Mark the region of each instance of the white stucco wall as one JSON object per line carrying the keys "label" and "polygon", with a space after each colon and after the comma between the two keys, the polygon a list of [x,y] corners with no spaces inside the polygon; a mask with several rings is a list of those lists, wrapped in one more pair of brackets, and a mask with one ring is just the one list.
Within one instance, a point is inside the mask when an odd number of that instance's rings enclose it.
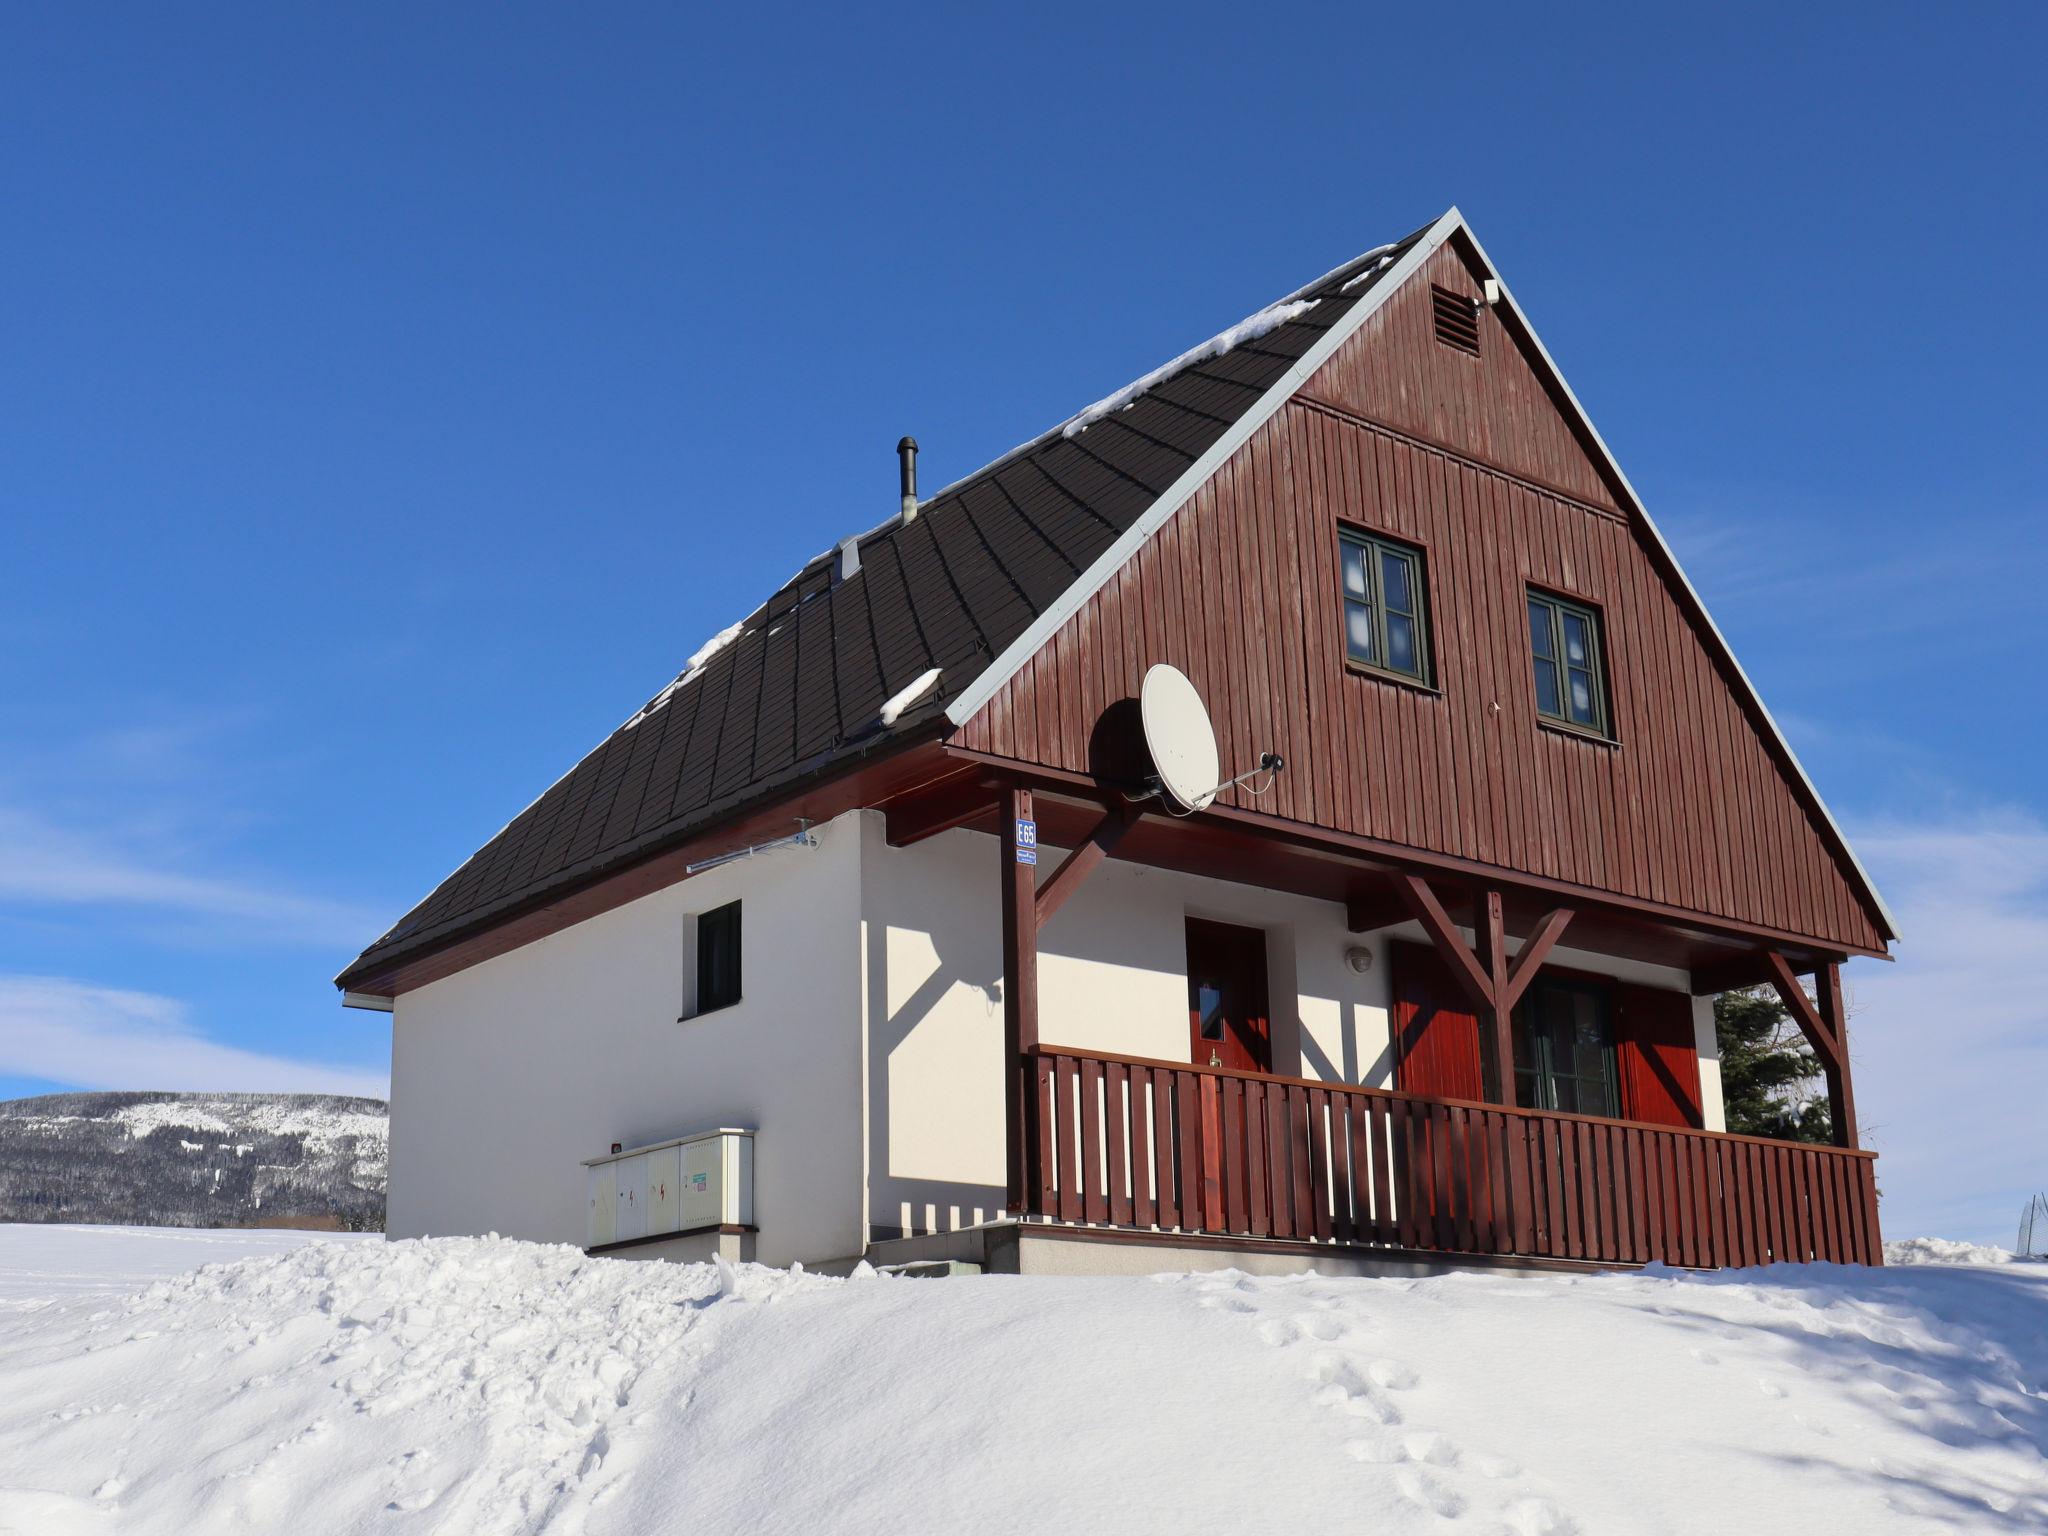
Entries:
{"label": "white stucco wall", "polygon": [[[818,830],[819,847],[781,851],[712,870],[402,996],[394,1011],[389,1228],[393,1236],[484,1232],[581,1245],[585,1230],[585,1158],[604,1154],[613,1141],[638,1145],[728,1124],[756,1128],[755,1194],[758,1258],[772,1264],[849,1257],[862,1249],[860,850],[861,821],[852,814]],[[685,919],[734,899],[742,899],[742,1002],[683,1022]]]}

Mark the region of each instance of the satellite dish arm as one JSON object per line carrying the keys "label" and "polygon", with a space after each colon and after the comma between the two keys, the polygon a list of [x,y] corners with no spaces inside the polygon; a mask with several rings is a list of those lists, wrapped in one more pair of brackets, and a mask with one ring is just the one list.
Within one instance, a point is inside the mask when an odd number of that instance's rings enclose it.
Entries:
{"label": "satellite dish arm", "polygon": [[1205,794],[1201,806],[1185,811],[1174,810],[1157,776],[1148,780],[1145,792],[1137,795],[1125,794],[1125,800],[1135,804],[1158,798],[1168,814],[1184,818],[1213,802],[1214,798],[1225,790],[1245,784],[1263,774],[1268,776],[1267,784],[1252,788],[1253,795],[1263,795],[1270,786],[1272,779],[1286,768],[1284,757],[1279,752],[1262,752],[1257,766],[1219,784]]}

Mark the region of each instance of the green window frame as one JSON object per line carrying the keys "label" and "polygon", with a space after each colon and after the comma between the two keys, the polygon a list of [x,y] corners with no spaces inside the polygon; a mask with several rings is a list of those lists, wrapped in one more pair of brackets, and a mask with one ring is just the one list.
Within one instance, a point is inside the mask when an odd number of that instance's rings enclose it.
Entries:
{"label": "green window frame", "polygon": [[1612,1000],[1606,988],[1539,976],[1516,1009],[1512,1023],[1518,1106],[1611,1118],[1620,1117],[1619,1073],[1615,1056]]}
{"label": "green window frame", "polygon": [[1599,614],[1589,606],[1531,588],[1526,593],[1537,713],[1542,719],[1611,739],[1602,630]]}
{"label": "green window frame", "polygon": [[1346,660],[1351,666],[1429,686],[1432,681],[1425,561],[1421,548],[1347,527],[1340,530],[1340,589]]}

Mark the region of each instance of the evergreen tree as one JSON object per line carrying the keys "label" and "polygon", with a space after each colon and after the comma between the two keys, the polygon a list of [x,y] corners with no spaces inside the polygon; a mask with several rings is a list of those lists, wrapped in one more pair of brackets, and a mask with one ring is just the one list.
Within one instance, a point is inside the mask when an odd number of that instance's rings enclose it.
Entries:
{"label": "evergreen tree", "polygon": [[1722,993],[1715,1000],[1715,1018],[1728,1131],[1734,1133],[1829,1145],[1834,1136],[1821,1065],[1772,987],[1759,987]]}

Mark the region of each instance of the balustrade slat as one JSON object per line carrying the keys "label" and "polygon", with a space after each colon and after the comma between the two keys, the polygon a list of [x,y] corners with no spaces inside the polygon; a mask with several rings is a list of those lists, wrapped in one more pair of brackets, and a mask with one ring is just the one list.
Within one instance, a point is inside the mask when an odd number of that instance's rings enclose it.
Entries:
{"label": "balustrade slat", "polygon": [[1372,1183],[1372,1230],[1375,1240],[1386,1243],[1397,1242],[1398,1235],[1393,1218],[1393,1187],[1391,1175],[1392,1154],[1389,1110],[1386,1100],[1376,1098],[1368,1101],[1367,1134]]}
{"label": "balustrade slat", "polygon": [[1299,1086],[1289,1085],[1286,1090],[1287,1132],[1293,1205],[1293,1225],[1296,1236],[1305,1239],[1315,1236],[1315,1217],[1313,1203],[1312,1147],[1309,1134],[1307,1092]]}
{"label": "balustrade slat", "polygon": [[1510,1223],[1506,1238],[1509,1252],[1528,1255],[1534,1251],[1534,1231],[1531,1208],[1532,1181],[1530,1175],[1528,1148],[1528,1121],[1521,1116],[1503,1116],[1505,1173],[1510,1211]]}
{"label": "balustrade slat", "polygon": [[1081,1188],[1076,1171],[1079,1158],[1079,1125],[1080,1063],[1074,1058],[1060,1057],[1058,1063],[1055,1098],[1056,1112],[1056,1148],[1058,1156],[1058,1214],[1062,1221],[1076,1222],[1083,1219]]}
{"label": "balustrade slat", "polygon": [[1336,1218],[1333,1232],[1339,1242],[1364,1243],[1370,1241],[1370,1164],[1364,1158],[1367,1147],[1368,1100],[1351,1095],[1333,1093],[1331,1101]]}
{"label": "balustrade slat", "polygon": [[1245,1136],[1247,1168],[1249,1219],[1253,1231],[1265,1235],[1273,1233],[1272,1217],[1270,1159],[1270,1137],[1267,1125],[1267,1102],[1264,1084],[1257,1082],[1247,1084]]}
{"label": "balustrade slat", "polygon": [[1184,1071],[1176,1074],[1175,1086],[1181,1226],[1184,1231],[1199,1231],[1203,1224],[1203,1202],[1201,1182],[1199,1075]]}
{"label": "balustrade slat", "polygon": [[1082,1144],[1077,1183],[1084,1196],[1085,1219],[1093,1224],[1107,1221],[1109,1212],[1102,1162],[1102,1091],[1104,1075],[1102,1062],[1090,1059],[1082,1064],[1080,1118]]}
{"label": "balustrade slat", "polygon": [[1104,1085],[1106,1128],[1106,1170],[1109,1220],[1116,1225],[1132,1224],[1133,1208],[1129,1187],[1127,1158],[1129,1115],[1128,1096],[1129,1068],[1120,1062],[1107,1066]]}
{"label": "balustrade slat", "polygon": [[1247,1205],[1244,1134],[1246,1096],[1242,1079],[1224,1080],[1222,1106],[1223,1188],[1225,1225],[1230,1232],[1239,1233],[1250,1230]]}
{"label": "balustrade slat", "polygon": [[1833,1262],[1840,1262],[1844,1250],[1837,1224],[1839,1213],[1839,1189],[1836,1177],[1839,1160],[1832,1157],[1820,1157],[1815,1160],[1813,1187],[1815,1196],[1815,1240],[1817,1257]]}

